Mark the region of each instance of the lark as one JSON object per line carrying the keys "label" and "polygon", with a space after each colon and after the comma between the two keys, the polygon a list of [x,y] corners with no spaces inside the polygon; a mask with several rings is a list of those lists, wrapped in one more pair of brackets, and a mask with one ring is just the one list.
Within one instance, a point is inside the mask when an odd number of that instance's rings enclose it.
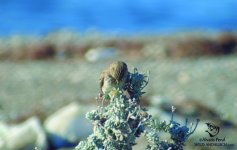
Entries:
{"label": "lark", "polygon": [[114,89],[124,89],[127,79],[129,74],[127,64],[121,61],[117,61],[115,62],[114,62],[105,70],[101,73],[100,78],[100,86],[101,94],[103,95],[107,95]]}

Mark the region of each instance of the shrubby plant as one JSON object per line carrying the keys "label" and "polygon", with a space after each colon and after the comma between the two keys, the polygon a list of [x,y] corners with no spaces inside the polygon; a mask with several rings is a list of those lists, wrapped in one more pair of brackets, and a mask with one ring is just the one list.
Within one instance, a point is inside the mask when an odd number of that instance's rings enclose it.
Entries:
{"label": "shrubby plant", "polygon": [[[172,111],[171,120],[168,122],[164,121],[160,122],[153,119],[151,115],[148,114],[146,109],[140,106],[140,97],[144,94],[143,90],[146,86],[148,84],[149,74],[141,73],[135,68],[133,72],[128,74],[126,85],[123,88],[117,87],[112,88],[112,90],[102,97],[109,97],[109,103],[107,106],[103,106],[103,102],[106,98],[97,98],[98,101],[102,100],[97,110],[94,110],[86,114],[86,118],[92,121],[94,127],[94,131],[85,141],[81,141],[75,148],[77,150],[132,150],[132,147],[136,144],[135,140],[143,133],[147,140],[148,141],[147,150],[165,150],[178,149],[182,150],[185,143],[189,137],[195,130],[198,124],[198,119],[194,128],[187,126],[187,119],[185,125],[181,126],[178,122],[174,121],[174,112],[176,108],[172,107]],[[162,140],[158,137],[160,132],[165,132],[170,134],[170,139],[166,140]],[[124,90],[125,91],[129,94],[125,94]]]}

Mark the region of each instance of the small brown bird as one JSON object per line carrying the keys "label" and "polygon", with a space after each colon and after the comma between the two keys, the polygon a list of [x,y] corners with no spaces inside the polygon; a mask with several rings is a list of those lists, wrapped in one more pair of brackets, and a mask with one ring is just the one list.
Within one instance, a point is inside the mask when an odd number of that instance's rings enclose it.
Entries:
{"label": "small brown bird", "polygon": [[109,67],[109,68],[102,72],[100,78],[100,86],[101,94],[106,95],[108,95],[110,91],[114,88],[119,88],[123,89],[125,85],[129,72],[128,71],[127,64],[121,61],[115,61],[117,62],[113,62]]}

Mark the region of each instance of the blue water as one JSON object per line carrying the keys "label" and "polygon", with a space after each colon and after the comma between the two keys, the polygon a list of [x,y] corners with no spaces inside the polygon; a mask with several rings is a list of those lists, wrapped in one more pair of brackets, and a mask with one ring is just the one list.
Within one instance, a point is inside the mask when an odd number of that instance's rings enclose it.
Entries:
{"label": "blue water", "polygon": [[83,0],[4,0],[0,0],[0,35],[19,34],[44,34],[61,29],[70,29],[83,32],[93,29],[103,32],[107,32],[134,33],[147,31],[148,32],[164,32],[177,31],[186,29],[191,30],[202,29],[225,30],[237,30],[237,0]]}

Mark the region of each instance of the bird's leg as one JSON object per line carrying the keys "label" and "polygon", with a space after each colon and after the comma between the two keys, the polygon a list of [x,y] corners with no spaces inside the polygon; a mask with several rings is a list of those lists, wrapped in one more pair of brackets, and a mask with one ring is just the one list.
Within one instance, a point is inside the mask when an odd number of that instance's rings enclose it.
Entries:
{"label": "bird's leg", "polygon": [[98,97],[98,98],[101,102],[104,98],[103,97],[104,94],[101,92],[99,92]]}

